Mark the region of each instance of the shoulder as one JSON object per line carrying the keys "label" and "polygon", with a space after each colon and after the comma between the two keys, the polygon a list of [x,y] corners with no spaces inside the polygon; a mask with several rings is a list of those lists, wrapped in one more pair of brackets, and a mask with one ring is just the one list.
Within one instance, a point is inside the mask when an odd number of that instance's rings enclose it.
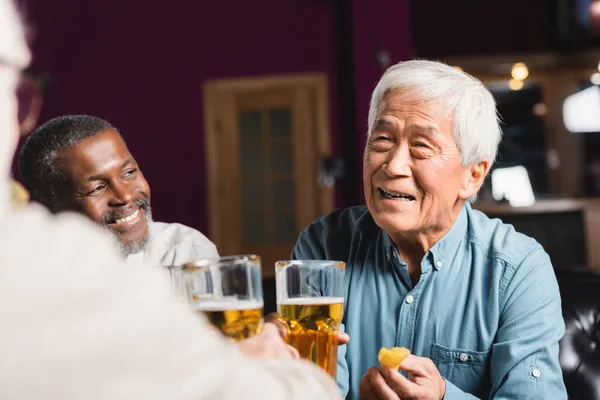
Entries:
{"label": "shoulder", "polygon": [[[86,289],[96,288],[109,291],[111,286],[101,287],[112,279],[113,274],[122,274],[126,264],[115,241],[98,226],[82,216],[66,213],[52,215],[39,206],[28,206],[3,218],[0,224],[0,258],[2,262],[0,266],[0,290],[4,293],[10,292],[15,298],[24,296],[33,291],[37,291],[36,298],[43,293],[52,293],[53,297],[61,296],[65,297],[76,296]],[[149,274],[148,279],[158,279],[155,283],[165,279],[154,274]],[[135,271],[139,266],[135,265],[125,269]]]}
{"label": "shoulder", "polygon": [[522,290],[532,294],[541,290],[558,296],[558,288],[555,274],[550,258],[544,249],[535,239],[516,231],[512,225],[503,223],[499,218],[491,219],[481,212],[474,210],[469,210],[469,227],[468,240],[473,249],[482,253],[496,268],[500,268],[500,294],[502,295],[513,290]]}
{"label": "shoulder", "polygon": [[180,243],[187,243],[195,245],[199,245],[214,246],[214,244],[202,233],[195,229],[179,223],[174,223],[152,222],[150,229],[150,234],[157,240],[162,240],[167,241],[174,245]]}
{"label": "shoulder", "polygon": [[116,245],[104,231],[84,217],[73,213],[63,213],[56,215],[51,214],[42,207],[35,205],[31,205],[11,213],[5,217],[0,225],[1,252],[5,254],[10,253],[18,253],[20,258],[31,259],[52,255],[54,260],[69,259],[82,261],[92,258],[99,260],[121,258]]}
{"label": "shoulder", "polygon": [[353,235],[357,233],[361,233],[365,230],[369,230],[378,229],[371,215],[366,206],[356,206],[334,211],[318,219],[306,228],[304,232],[321,232],[327,235],[338,235],[342,232],[346,237],[348,234]]}
{"label": "shoulder", "polygon": [[346,259],[353,243],[360,241],[362,237],[373,237],[373,234],[379,230],[366,206],[357,206],[335,211],[318,219],[303,230],[294,249],[292,256],[294,258],[314,258],[337,259]]}
{"label": "shoulder", "polygon": [[217,252],[215,244],[203,234],[197,230],[182,224],[174,223],[152,222],[150,229],[151,240],[153,245],[161,244],[167,248],[172,249],[183,248],[192,249],[194,253],[202,253],[206,256],[214,256]]}
{"label": "shoulder", "polygon": [[470,244],[476,247],[488,257],[500,259],[510,265],[518,265],[521,263],[533,253],[545,253],[541,245],[534,239],[515,230],[514,225],[503,223],[501,219],[488,217],[483,213],[477,210],[469,209],[468,213],[469,223],[469,227],[467,237]]}

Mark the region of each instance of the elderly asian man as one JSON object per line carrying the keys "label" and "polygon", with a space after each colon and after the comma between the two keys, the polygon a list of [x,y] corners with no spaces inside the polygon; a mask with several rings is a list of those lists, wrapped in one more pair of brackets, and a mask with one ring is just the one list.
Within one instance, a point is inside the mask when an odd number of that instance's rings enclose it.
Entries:
{"label": "elderly asian man", "polygon": [[[470,206],[495,159],[501,135],[494,99],[482,82],[439,62],[409,61],[397,64],[386,71],[373,91],[368,120],[368,138],[364,154],[363,174],[366,205],[335,212],[318,220],[303,231],[293,252],[295,259],[333,259],[347,262],[344,325],[352,340],[339,353],[338,384],[351,399],[420,399],[441,400],[482,398],[505,399],[567,399],[558,358],[558,343],[564,332],[558,286],[549,257],[536,241],[515,231],[512,226],[488,218]],[[413,353],[400,366],[400,372],[379,365],[377,355],[382,346],[409,348]]]}

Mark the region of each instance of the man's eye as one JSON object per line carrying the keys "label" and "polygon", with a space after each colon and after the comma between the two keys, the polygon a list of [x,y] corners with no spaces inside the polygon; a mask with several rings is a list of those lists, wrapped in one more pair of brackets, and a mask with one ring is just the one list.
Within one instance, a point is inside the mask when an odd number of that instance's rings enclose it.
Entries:
{"label": "man's eye", "polygon": [[99,185],[95,187],[90,191],[85,195],[92,195],[100,193],[105,187],[104,185]]}
{"label": "man's eye", "polygon": [[374,141],[390,141],[390,138],[386,136],[380,135],[381,136],[376,136],[374,139]]}
{"label": "man's eye", "polygon": [[131,169],[127,171],[126,171],[124,175],[125,177],[129,177],[134,175],[135,174],[137,170],[135,169]]}

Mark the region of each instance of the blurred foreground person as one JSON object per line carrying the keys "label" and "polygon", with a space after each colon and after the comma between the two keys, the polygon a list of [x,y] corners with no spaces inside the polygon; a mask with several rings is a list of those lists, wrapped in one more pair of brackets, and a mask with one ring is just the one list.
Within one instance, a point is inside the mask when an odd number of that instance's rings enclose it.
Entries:
{"label": "blurred foreground person", "polygon": [[[69,214],[54,217],[40,207],[30,206],[15,211],[11,206],[10,165],[19,135],[18,104],[26,109],[28,99],[15,96],[21,70],[27,66],[29,57],[21,26],[11,0],[0,0],[0,320],[2,327],[0,334],[0,398],[48,399],[327,399],[339,396],[332,380],[316,367],[301,361],[274,359],[283,356],[292,357],[274,326],[268,324],[263,334],[239,347],[229,344],[200,317],[172,297],[160,271],[134,265],[125,268],[117,246],[95,225],[83,217]],[[242,352],[264,357],[260,360],[245,357]]]}

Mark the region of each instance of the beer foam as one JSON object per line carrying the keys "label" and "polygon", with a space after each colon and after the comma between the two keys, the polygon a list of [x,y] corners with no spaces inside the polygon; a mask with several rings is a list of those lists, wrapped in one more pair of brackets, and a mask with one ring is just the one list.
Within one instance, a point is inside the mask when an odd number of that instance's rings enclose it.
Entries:
{"label": "beer foam", "polygon": [[199,302],[193,305],[194,309],[198,311],[218,311],[239,310],[262,309],[264,305],[263,301],[253,300],[230,300],[218,302],[215,301]]}
{"label": "beer foam", "polygon": [[344,297],[305,297],[303,298],[290,298],[283,300],[278,301],[278,305],[328,305],[335,304],[344,303]]}

